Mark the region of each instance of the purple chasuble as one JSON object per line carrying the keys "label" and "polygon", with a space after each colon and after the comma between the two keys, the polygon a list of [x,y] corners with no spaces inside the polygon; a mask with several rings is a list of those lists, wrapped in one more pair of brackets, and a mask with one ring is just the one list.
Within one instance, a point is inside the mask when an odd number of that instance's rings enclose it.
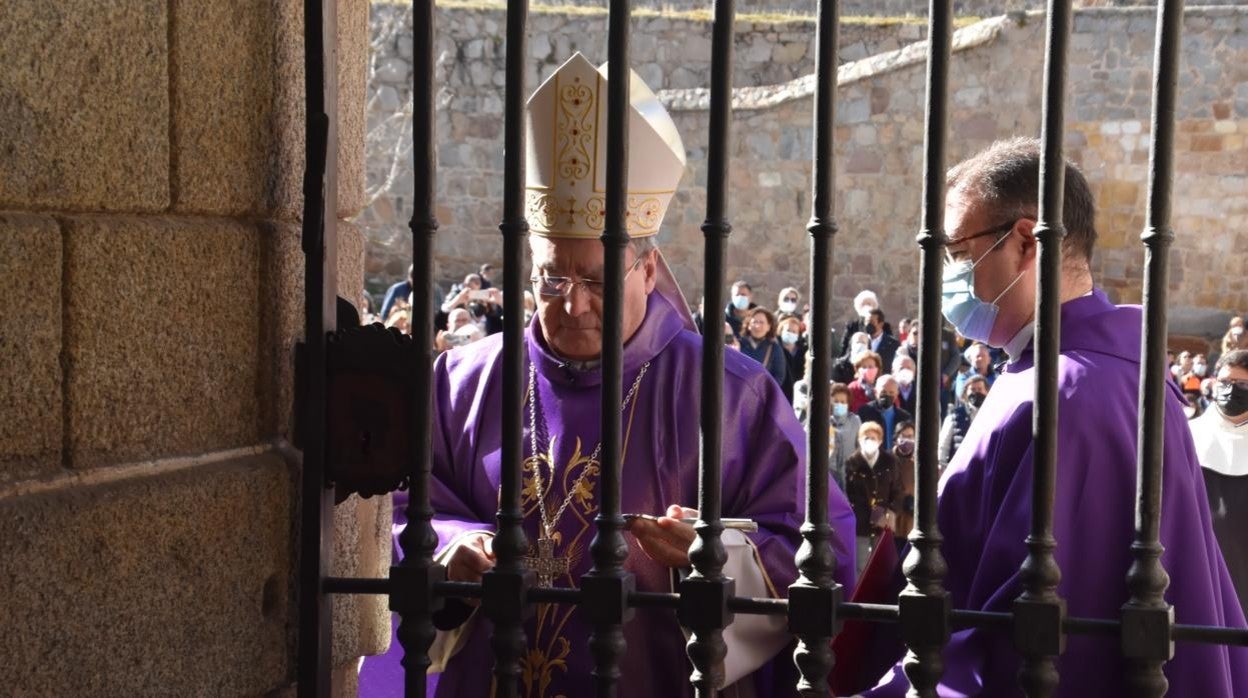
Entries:
{"label": "purple chasuble", "polygon": [[[623,416],[622,512],[662,515],[669,504],[697,508],[701,338],[684,328],[678,310],[657,292],[649,296],[646,319],[624,348],[624,395],[645,363],[650,363],[634,399]],[[724,374],[723,516],[755,519],[761,529],[750,536],[773,595],[784,596],[797,575],[793,560],[804,512],[805,434],[778,385],[757,362],[728,349]],[[435,415],[431,496],[440,551],[462,532],[494,529],[500,487],[502,363],[501,334],[439,356],[434,369]],[[546,453],[554,436],[555,477],[543,463],[546,503],[552,517],[582,473],[600,438],[601,370],[577,371],[548,351],[535,319],[526,332],[529,360],[537,364],[538,450]],[[591,627],[582,612],[569,605],[542,604],[526,625],[528,649],[520,693],[533,698],[593,695],[589,646]],[[621,694],[659,697],[692,695],[684,637],[672,610],[639,608],[625,627],[628,650],[622,664]],[[572,587],[592,566],[589,550],[598,509],[598,467],[593,467],[555,526],[555,556],[568,558],[569,573],[555,576],[554,586]],[[442,673],[429,675],[430,696],[490,696],[493,658],[488,639],[492,624],[478,612],[463,647]],[[854,572],[853,514],[843,494],[833,484],[830,496],[830,519],[836,533],[837,580],[850,588]],[[396,641],[387,655],[368,659],[361,674],[360,696],[402,695],[401,649]],[[629,533],[629,556],[624,566],[635,575],[638,591],[672,591],[670,570],[650,560]],[[526,465],[522,482],[522,502],[531,556],[541,529],[533,471]],[[768,695],[774,695],[772,665],[792,664],[784,654],[749,678]],[[401,528],[406,492],[395,496],[396,537]],[[525,458],[531,456],[528,403],[525,409]]]}
{"label": "purple chasuble", "polygon": [[[1142,310],[1137,306],[1113,306],[1100,289],[1062,305],[1058,387],[1059,415],[1054,532],[1062,578],[1058,588],[1070,616],[1115,619],[1129,596],[1125,580],[1132,558],[1138,403]],[[940,483],[938,521],[949,571],[944,581],[955,608],[1006,612],[1022,590],[1019,568],[1026,555],[1032,485],[1034,358],[1030,348],[1000,375]],[[1178,391],[1173,384],[1166,400],[1161,529],[1162,561],[1171,581],[1164,597],[1175,607],[1176,623],[1244,627],[1246,623],[1212,530],[1203,481]],[[972,629],[955,633],[947,647],[940,696],[1022,696],[1016,676],[1021,664],[1008,632]],[[1214,698],[1248,695],[1248,649],[1177,642],[1173,660],[1165,666],[1171,696]],[[1125,696],[1123,661],[1117,638],[1070,635],[1059,663],[1059,697]],[[907,684],[899,663],[868,696],[904,696]]]}

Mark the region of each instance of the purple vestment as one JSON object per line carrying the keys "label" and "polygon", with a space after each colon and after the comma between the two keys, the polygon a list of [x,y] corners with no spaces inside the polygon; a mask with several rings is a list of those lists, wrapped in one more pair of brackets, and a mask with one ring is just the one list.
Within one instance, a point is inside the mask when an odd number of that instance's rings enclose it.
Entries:
{"label": "purple vestment", "polygon": [[[698,476],[701,338],[685,328],[679,311],[658,292],[649,296],[647,316],[624,350],[624,393],[630,388],[644,363],[651,362],[633,403],[623,415],[622,511],[661,515],[672,502],[696,509]],[[796,575],[793,559],[803,518],[804,434],[780,388],[759,364],[733,351],[725,351],[722,515],[755,519],[761,529],[750,536],[774,595],[785,596]],[[440,551],[461,532],[494,529],[500,482],[502,386],[502,336],[497,335],[441,356],[434,367],[435,413],[431,496]],[[539,450],[547,450],[546,434],[556,437],[556,482],[547,485],[546,502],[553,510],[561,504],[600,439],[600,370],[580,371],[568,366],[545,347],[535,320],[525,333],[530,360],[536,363],[539,416]],[[582,612],[569,605],[540,605],[526,626],[528,650],[522,696],[592,696],[589,625]],[[638,609],[625,627],[628,650],[622,666],[621,694],[658,697],[690,695],[684,637],[671,609]],[[430,696],[489,696],[493,659],[488,640],[491,624],[478,613],[463,649],[448,663],[445,673],[429,676]],[[570,557],[571,573],[556,577],[554,586],[571,587],[592,565],[588,551],[599,506],[596,468],[557,523],[557,555]],[[833,484],[830,500],[838,581],[850,588],[854,572],[853,513],[843,495]],[[366,660],[360,686],[361,696],[402,695],[396,642],[388,656]],[[670,571],[649,559],[627,532],[630,552],[625,567],[635,575],[638,591],[671,591]],[[522,495],[526,533],[531,546],[539,534],[539,513],[532,472],[525,468]],[[530,456],[527,402],[525,408],[525,456]],[[762,670],[753,676],[757,686],[771,679]],[[768,684],[760,695],[776,694]]]}
{"label": "purple vestment", "polygon": [[[1141,324],[1139,307],[1116,307],[1099,291],[1062,304],[1058,389],[1059,415],[1054,532],[1062,578],[1058,590],[1070,616],[1114,619],[1130,596],[1125,581],[1132,558]],[[1033,356],[1030,348],[998,378],[966,438],[942,478],[938,514],[948,572],[944,582],[955,608],[1006,612],[1022,590],[1019,569],[1026,555],[1032,485]],[[1175,607],[1176,623],[1244,627],[1245,621],[1212,531],[1203,481],[1177,389],[1172,385],[1166,400],[1161,531],[1162,561],[1171,578],[1165,599]],[[1022,696],[1016,676],[1021,663],[1007,631],[965,630],[954,634],[944,654],[945,667],[940,696]],[[1166,669],[1170,696],[1216,698],[1248,695],[1248,650],[1179,642]],[[1116,637],[1071,635],[1058,665],[1060,680],[1057,696],[1125,696],[1124,667]],[[868,696],[903,696],[908,685],[899,665]]]}

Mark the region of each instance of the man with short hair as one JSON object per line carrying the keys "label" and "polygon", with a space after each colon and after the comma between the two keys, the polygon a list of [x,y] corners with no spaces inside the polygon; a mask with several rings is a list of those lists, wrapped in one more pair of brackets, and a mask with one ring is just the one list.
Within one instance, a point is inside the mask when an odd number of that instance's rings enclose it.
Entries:
{"label": "man with short hair", "polygon": [[1215,367],[1211,407],[1201,416],[1190,423],[1197,457],[1201,463],[1215,532],[1242,606],[1248,599],[1248,541],[1243,537],[1248,529],[1248,350],[1234,350],[1221,356]]}
{"label": "man with short hair", "polygon": [[[605,133],[607,79],[626,79],[575,55],[546,81],[529,101],[527,204],[536,313],[524,336],[527,353],[524,406],[502,404],[502,340],[494,336],[442,355],[434,365],[431,500],[438,555],[451,581],[476,582],[496,563],[492,547],[502,468],[502,410],[523,409],[522,522],[530,548],[524,559],[542,587],[575,587],[592,566],[591,549],[599,500],[604,277],[602,194],[594,185],[604,180],[607,164],[592,144]],[[670,592],[674,573],[689,568],[688,550],[695,537],[693,526],[681,519],[696,517],[701,434],[699,427],[702,344],[675,281],[654,241],[667,205],[684,171],[685,151],[670,116],[635,74],[631,74],[629,201],[642,199],[626,223],[631,240],[623,252],[623,401],[614,408],[622,420],[620,505],[625,513],[650,515],[628,523],[626,567],[641,592]],[[757,521],[758,532],[725,531],[726,574],[736,579],[738,595],[781,596],[796,578],[794,559],[804,515],[800,481],[805,461],[805,436],[779,386],[756,361],[731,350],[723,355],[722,515]],[[580,697],[594,694],[591,617],[583,606],[543,603],[525,623],[521,695]],[[623,629],[628,649],[620,665],[630,696],[685,696],[687,685],[686,641],[672,609],[638,608]],[[431,652],[430,696],[487,696],[491,694],[490,622],[475,615],[452,631],[441,633]],[[789,643],[784,618],[741,617],[725,631],[727,679],[754,695],[770,695],[770,671],[759,671]],[[843,494],[833,487],[829,499],[837,559],[836,579],[849,586],[853,580],[853,514]],[[361,695],[374,694],[374,676],[361,678]],[[459,602],[450,602],[446,614],[470,611]],[[770,665],[783,672],[791,663],[786,655]]]}
{"label": "man with short hair", "polygon": [[890,367],[900,345],[899,341],[890,332],[883,312],[877,308],[871,311],[866,321],[866,326],[864,330],[870,337],[869,345],[872,351],[880,355],[883,366]]}
{"label": "man with short hair", "polygon": [[857,414],[863,422],[874,422],[880,424],[883,430],[882,436],[884,449],[892,449],[895,426],[903,422],[913,421],[912,415],[897,405],[899,391],[899,384],[892,375],[885,374],[876,380],[874,399],[861,407]]}
{"label": "man with short hair", "polygon": [[916,363],[911,357],[898,352],[892,362],[891,373],[896,380],[899,388],[897,405],[903,410],[912,415],[917,414],[917,390],[915,389]]}
{"label": "man with short hair", "polygon": [[731,327],[734,335],[744,338],[746,332],[744,324],[749,312],[758,306],[752,300],[752,289],[749,283],[744,280],[738,280],[731,285],[730,297],[724,311],[725,320]]}
{"label": "man with short hair", "polygon": [[497,270],[491,263],[483,263],[479,269],[478,275],[480,279],[481,288],[486,289],[493,288],[493,281]]}
{"label": "man with short hair", "polygon": [[[941,479],[937,520],[948,570],[942,581],[953,608],[1008,613],[1023,590],[1019,569],[1027,555],[1034,451],[1033,418],[1035,383],[1032,322],[1036,306],[1037,248],[1036,227],[1040,150],[1038,139],[1020,138],[997,143],[949,171],[945,215],[946,249],[942,310],[946,318],[967,338],[1006,349],[1010,359]],[[1094,284],[1089,264],[1096,239],[1093,196],[1080,170],[1065,164],[1062,256],[1060,351],[1057,380],[1058,413],[1054,516],[1055,558],[1062,575],[1057,590],[1070,617],[1117,619],[1130,594],[1124,580],[1133,561],[1134,520],[1142,313],[1138,307],[1114,306]],[[1160,538],[1170,582],[1166,593],[1177,623],[1244,628],[1246,623],[1213,533],[1204,490],[1178,390],[1166,388]],[[939,695],[1018,696],[1020,660],[1008,628],[976,628],[956,631],[943,651],[945,666],[940,680]],[[1248,649],[1179,642],[1165,668],[1171,696],[1248,696]],[[1069,634],[1065,651],[1057,660],[1059,698],[1129,695],[1120,645],[1111,638]],[[903,696],[909,685],[899,663],[867,696]]]}

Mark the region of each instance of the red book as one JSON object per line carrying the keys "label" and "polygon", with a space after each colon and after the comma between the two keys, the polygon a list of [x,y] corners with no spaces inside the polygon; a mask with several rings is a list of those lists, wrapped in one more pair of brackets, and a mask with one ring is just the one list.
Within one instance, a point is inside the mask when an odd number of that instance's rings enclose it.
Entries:
{"label": "red book", "polygon": [[[867,671],[875,624],[860,620],[849,620],[844,622],[841,632],[833,639],[832,648],[835,653],[835,663],[830,679],[834,696],[851,696],[871,687],[869,683],[879,677],[864,675]],[[894,581],[899,562],[899,557],[892,532],[886,529],[877,537],[875,547],[849,601],[860,603],[895,603]]]}

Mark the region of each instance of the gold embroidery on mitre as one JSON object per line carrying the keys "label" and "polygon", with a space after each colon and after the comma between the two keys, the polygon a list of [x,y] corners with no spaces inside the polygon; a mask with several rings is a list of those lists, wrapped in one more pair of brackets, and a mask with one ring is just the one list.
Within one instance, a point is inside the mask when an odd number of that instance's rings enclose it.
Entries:
{"label": "gold embroidery on mitre", "polygon": [[579,77],[570,84],[557,87],[558,97],[557,128],[557,173],[560,178],[573,182],[588,178],[592,172],[593,160],[591,149],[593,145],[596,119],[596,90],[582,83]]}
{"label": "gold embroidery on mitre", "polygon": [[[526,192],[526,216],[533,227],[548,230],[562,230],[577,229],[586,231],[584,237],[591,237],[605,228],[605,195],[592,195],[582,208],[575,198],[532,189]],[[643,236],[657,233],[666,208],[665,203],[674,192],[666,192],[653,195],[628,197],[626,214],[626,227],[631,237]]]}
{"label": "gold embroidery on mitre", "polygon": [[[604,230],[606,217],[605,196],[606,156],[604,151],[608,74],[605,66],[596,68],[579,53],[572,56],[538,88],[528,102],[525,210],[532,234],[543,237],[596,239]],[[621,77],[631,81],[627,120],[630,133],[629,153],[631,164],[626,185],[625,222],[627,233],[634,238],[656,235],[685,168],[685,153],[674,123],[655,95],[631,69]]]}

